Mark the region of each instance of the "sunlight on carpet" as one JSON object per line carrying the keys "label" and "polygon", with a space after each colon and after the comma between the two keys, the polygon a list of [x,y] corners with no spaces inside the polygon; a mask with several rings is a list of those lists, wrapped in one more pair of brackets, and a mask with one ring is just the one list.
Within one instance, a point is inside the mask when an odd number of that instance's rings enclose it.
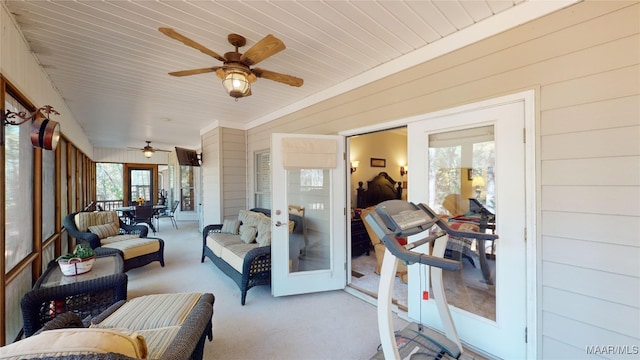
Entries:
{"label": "sunlight on carpet", "polygon": [[[351,262],[352,268],[351,286],[372,296],[377,297],[379,285],[380,275],[374,273],[377,261],[373,251],[368,255],[364,254],[357,257],[353,257]],[[401,282],[397,276],[394,280],[394,285],[392,293],[393,302],[399,304],[399,306],[408,307],[408,302],[407,297],[408,289],[407,284]],[[362,276],[354,276],[354,273]]]}

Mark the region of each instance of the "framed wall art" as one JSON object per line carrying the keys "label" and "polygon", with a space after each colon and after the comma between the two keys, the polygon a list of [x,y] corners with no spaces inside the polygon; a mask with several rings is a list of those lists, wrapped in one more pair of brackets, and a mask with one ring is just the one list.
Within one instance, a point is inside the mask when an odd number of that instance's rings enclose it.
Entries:
{"label": "framed wall art", "polygon": [[370,166],[373,167],[386,167],[386,159],[376,158],[371,158],[370,161]]}

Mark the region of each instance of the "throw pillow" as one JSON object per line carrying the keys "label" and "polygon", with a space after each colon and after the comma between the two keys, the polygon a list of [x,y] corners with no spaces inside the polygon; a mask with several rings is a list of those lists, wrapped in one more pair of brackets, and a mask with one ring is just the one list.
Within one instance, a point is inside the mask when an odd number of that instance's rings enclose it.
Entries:
{"label": "throw pillow", "polygon": [[77,355],[72,358],[78,358],[89,353],[99,353],[103,354],[114,352],[128,357],[144,359],[148,353],[146,341],[141,334],[134,332],[122,331],[115,329],[74,328],[72,329],[58,329],[46,331],[0,348],[0,358],[10,358],[57,357],[67,355]]}
{"label": "throw pillow", "polygon": [[257,226],[257,223],[263,214],[259,212],[255,212],[248,210],[240,210],[239,213],[238,218],[241,222],[242,224],[252,226]]}
{"label": "throw pillow", "polygon": [[95,234],[101,239],[107,238],[108,237],[115,236],[119,234],[119,227],[112,223],[107,224],[90,226],[89,225],[88,229],[90,232]]}
{"label": "throw pillow", "polygon": [[239,234],[239,230],[240,222],[237,220],[232,220],[226,219],[223,221],[223,225],[221,229],[221,233],[223,233],[237,235]]}
{"label": "throw pillow", "polygon": [[266,246],[271,244],[271,218],[265,216],[259,220],[257,227],[258,232],[257,236],[256,241],[260,246]]}
{"label": "throw pillow", "polygon": [[238,218],[244,225],[255,226],[257,227],[259,221],[263,218],[268,217],[267,215],[261,212],[257,212],[246,210],[240,210]]}
{"label": "throw pillow", "polygon": [[248,244],[251,243],[255,242],[256,238],[257,230],[257,228],[253,226],[243,225],[240,228],[240,238],[243,242]]}

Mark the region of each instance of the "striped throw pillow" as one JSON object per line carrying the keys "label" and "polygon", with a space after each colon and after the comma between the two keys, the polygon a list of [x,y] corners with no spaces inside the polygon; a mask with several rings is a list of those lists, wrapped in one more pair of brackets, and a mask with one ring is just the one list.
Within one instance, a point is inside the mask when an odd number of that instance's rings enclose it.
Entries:
{"label": "striped throw pillow", "polygon": [[115,224],[109,223],[110,224],[97,225],[89,226],[88,229],[90,232],[95,234],[101,239],[107,238],[108,237],[115,236],[119,234],[119,229]]}

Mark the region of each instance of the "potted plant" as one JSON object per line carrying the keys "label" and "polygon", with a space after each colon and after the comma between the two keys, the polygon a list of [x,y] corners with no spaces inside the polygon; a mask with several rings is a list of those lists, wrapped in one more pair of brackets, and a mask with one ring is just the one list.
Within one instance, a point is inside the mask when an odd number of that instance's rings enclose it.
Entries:
{"label": "potted plant", "polygon": [[73,276],[89,272],[92,268],[95,261],[96,255],[95,251],[90,247],[88,243],[80,243],[74,248],[74,252],[63,255],[56,259],[64,276]]}

